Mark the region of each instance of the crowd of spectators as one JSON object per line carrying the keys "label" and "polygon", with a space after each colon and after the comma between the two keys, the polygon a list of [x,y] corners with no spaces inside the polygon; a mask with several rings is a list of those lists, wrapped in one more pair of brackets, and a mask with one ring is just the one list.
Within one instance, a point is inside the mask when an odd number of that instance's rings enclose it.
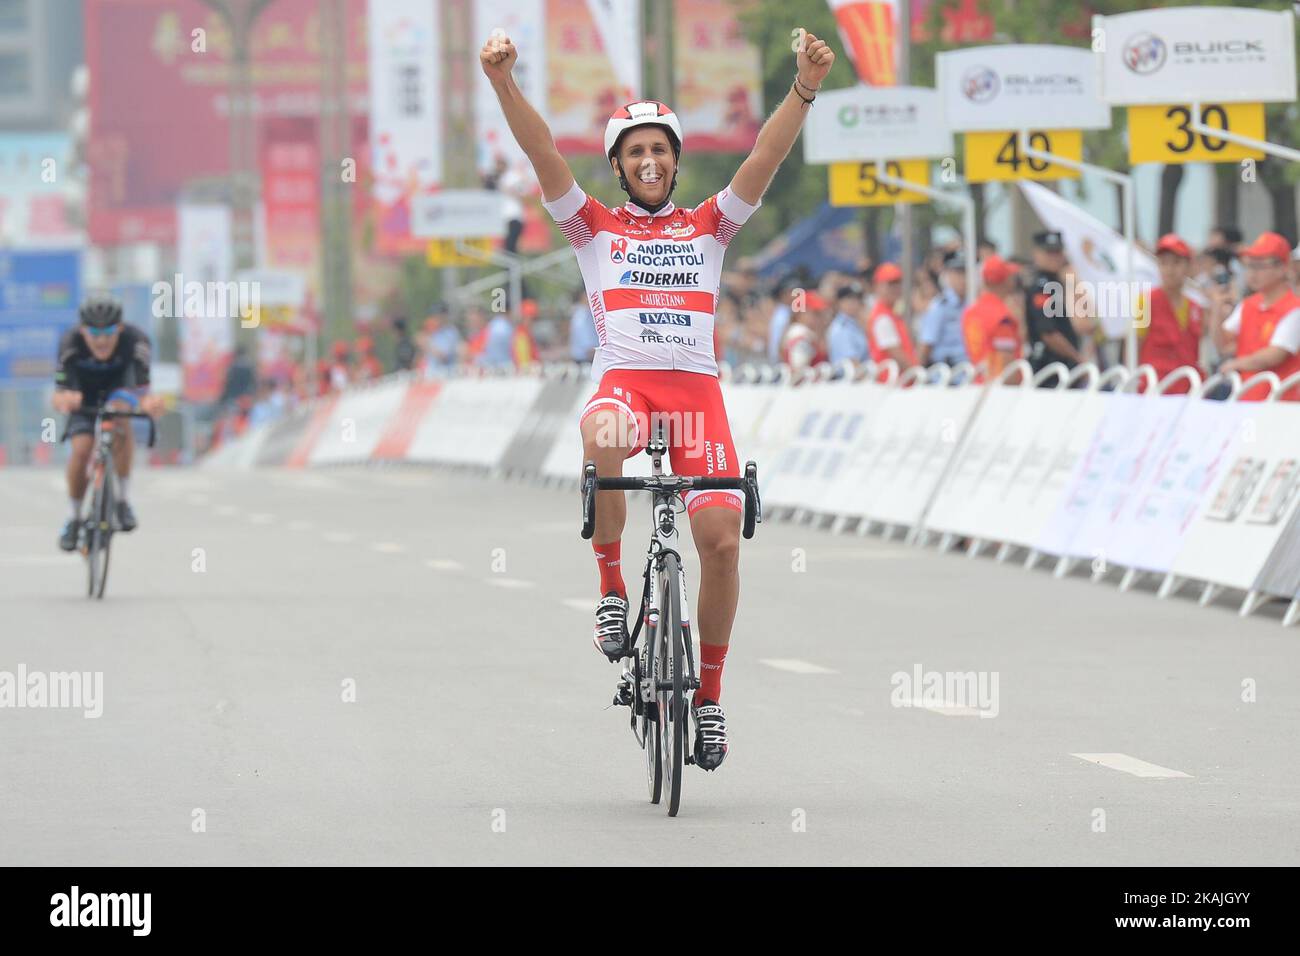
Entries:
{"label": "crowd of spectators", "polygon": [[[861,260],[854,271],[796,272],[765,281],[752,260],[742,258],[724,275],[715,315],[715,350],[718,361],[732,364],[785,364],[799,374],[817,365],[895,361],[901,371],[915,365],[971,363],[981,375],[995,376],[1012,361],[1025,357],[1036,371],[1055,361],[1070,367],[1089,360],[1104,368],[1122,360],[1122,340],[1108,340],[1091,290],[1073,278],[1061,234],[1049,230],[1036,234],[1030,261],[1005,259],[990,241],[979,242],[974,303],[967,305],[968,273],[960,239],[933,248],[912,275],[910,309],[905,308],[903,273],[897,263]],[[1283,236],[1266,231],[1247,246],[1239,228],[1215,228],[1199,252],[1178,235],[1163,235],[1154,247],[1160,284],[1135,296],[1141,362],[1150,364],[1161,377],[1185,364],[1203,373],[1236,371],[1245,378],[1268,369],[1284,378],[1300,369],[1300,255]],[[381,358],[370,335],[334,342],[309,374],[296,366],[291,376],[259,380],[251,358],[239,348],[228,373],[215,439],[277,417],[301,401],[402,370],[433,377],[462,368],[502,371],[521,370],[542,361],[591,362],[600,343],[588,301],[579,285],[568,303],[543,311],[533,299],[523,299],[515,316],[470,305],[457,317],[439,304],[413,329],[406,318],[392,319],[392,348]]]}

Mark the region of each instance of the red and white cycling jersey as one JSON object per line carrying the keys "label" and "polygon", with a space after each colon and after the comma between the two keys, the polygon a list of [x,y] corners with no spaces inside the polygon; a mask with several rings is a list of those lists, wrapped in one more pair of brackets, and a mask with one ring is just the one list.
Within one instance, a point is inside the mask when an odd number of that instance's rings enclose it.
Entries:
{"label": "red and white cycling jersey", "polygon": [[597,379],[607,369],[669,369],[717,375],[714,347],[714,319],[726,246],[757,208],[738,198],[729,187],[692,210],[679,209],[670,203],[653,215],[631,201],[613,211],[586,193],[575,183],[565,195],[544,205],[575,249],[601,344],[592,371]]}

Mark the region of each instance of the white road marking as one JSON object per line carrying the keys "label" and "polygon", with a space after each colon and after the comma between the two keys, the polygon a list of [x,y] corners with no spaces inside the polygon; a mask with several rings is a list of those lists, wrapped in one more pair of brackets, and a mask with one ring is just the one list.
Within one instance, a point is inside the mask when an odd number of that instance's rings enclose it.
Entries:
{"label": "white road marking", "polygon": [[301,531],[309,530],[315,526],[312,521],[304,519],[295,519],[289,522],[288,527],[290,530]]}
{"label": "white road marking", "polygon": [[198,505],[208,504],[209,499],[208,495],[199,493],[192,493],[186,496],[186,499],[189,504]]}
{"label": "white road marking", "polygon": [[427,559],[425,565],[435,570],[446,571],[461,571],[463,567],[459,562],[448,559]]}
{"label": "white road marking", "polygon": [[395,554],[404,552],[406,549],[404,545],[394,542],[376,542],[371,545],[372,550],[381,553]]}
{"label": "white road marking", "polygon": [[763,658],[760,662],[775,669],[802,674],[830,674],[839,672],[822,666],[798,659],[771,659]]}
{"label": "white road marking", "polygon": [[238,508],[231,505],[222,505],[215,508],[215,513],[220,516],[232,516],[238,513]]}
{"label": "white road marking", "polygon": [[594,611],[596,600],[592,598],[569,598],[562,601],[564,605],[585,614],[590,614]]}
{"label": "white road marking", "polygon": [[1146,778],[1191,778],[1189,774],[1150,763],[1122,753],[1072,753],[1071,756],[1115,770]]}
{"label": "white road marking", "polygon": [[250,522],[254,524],[268,524],[273,522],[273,515],[266,513],[256,513],[249,515]]}
{"label": "white road marking", "polygon": [[335,543],[346,543],[350,542],[354,539],[354,535],[350,533],[337,531],[330,531],[324,533],[325,540]]}
{"label": "white road marking", "polygon": [[535,582],[519,579],[493,576],[485,579],[489,584],[501,587],[518,589],[536,587]]}

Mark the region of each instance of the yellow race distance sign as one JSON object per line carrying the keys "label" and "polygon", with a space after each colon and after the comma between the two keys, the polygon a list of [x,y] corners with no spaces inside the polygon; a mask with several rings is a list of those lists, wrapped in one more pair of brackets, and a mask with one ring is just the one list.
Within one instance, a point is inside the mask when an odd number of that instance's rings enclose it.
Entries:
{"label": "yellow race distance sign", "polygon": [[[1027,155],[1020,149],[1019,132],[965,132],[964,137],[964,162],[965,176],[968,182],[1009,181],[1019,179],[1041,180],[1079,178],[1080,173],[1067,167]],[[1047,152],[1078,162],[1082,162],[1082,130],[1029,130],[1025,138],[1031,149]]]}
{"label": "yellow race distance sign", "polygon": [[[487,264],[484,259],[464,254],[459,251],[456,239],[430,239],[426,248],[426,262],[431,267],[454,266],[481,266]],[[464,246],[486,253],[492,250],[492,240],[487,237],[461,240]]]}
{"label": "yellow race distance sign", "polygon": [[924,203],[930,201],[926,195],[900,187],[891,183],[882,183],[878,178],[878,167],[882,168],[885,176],[928,188],[930,181],[929,160],[918,159],[897,161],[839,162],[830,164],[829,184],[830,202],[832,206],[875,206],[899,203]]}
{"label": "yellow race distance sign", "polygon": [[[1192,129],[1192,107],[1188,105],[1128,106],[1129,159],[1131,164],[1150,163],[1231,162],[1246,159],[1264,159],[1265,153]],[[1263,103],[1206,103],[1200,105],[1199,123],[1259,140],[1265,140],[1265,112]]]}

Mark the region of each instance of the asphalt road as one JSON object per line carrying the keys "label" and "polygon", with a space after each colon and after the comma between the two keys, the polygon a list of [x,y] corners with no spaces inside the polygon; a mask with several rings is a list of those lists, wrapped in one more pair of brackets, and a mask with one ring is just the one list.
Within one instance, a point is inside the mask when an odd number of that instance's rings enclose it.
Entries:
{"label": "asphalt road", "polygon": [[[589,644],[596,580],[590,546],[579,538],[576,493],[424,469],[275,472],[154,471],[134,479],[141,530],[116,539],[106,600],[87,601],[83,561],[54,548],[66,504],[57,472],[0,469],[0,673],[102,672],[101,715],[70,708],[0,708],[0,862],[7,864],[608,864],[626,855],[721,864],[1300,864],[1300,631],[1279,627],[1280,606],[1243,621],[1226,602],[1209,608],[992,562],[787,523],[767,523],[743,550],[741,608],[723,685],[733,749],[719,773],[688,769],[678,819],[647,802],[642,761],[622,710],[606,709],[618,674]],[[899,706],[896,673],[981,672],[997,694],[977,706]],[[623,556],[634,567],[649,518],[634,500]]]}

